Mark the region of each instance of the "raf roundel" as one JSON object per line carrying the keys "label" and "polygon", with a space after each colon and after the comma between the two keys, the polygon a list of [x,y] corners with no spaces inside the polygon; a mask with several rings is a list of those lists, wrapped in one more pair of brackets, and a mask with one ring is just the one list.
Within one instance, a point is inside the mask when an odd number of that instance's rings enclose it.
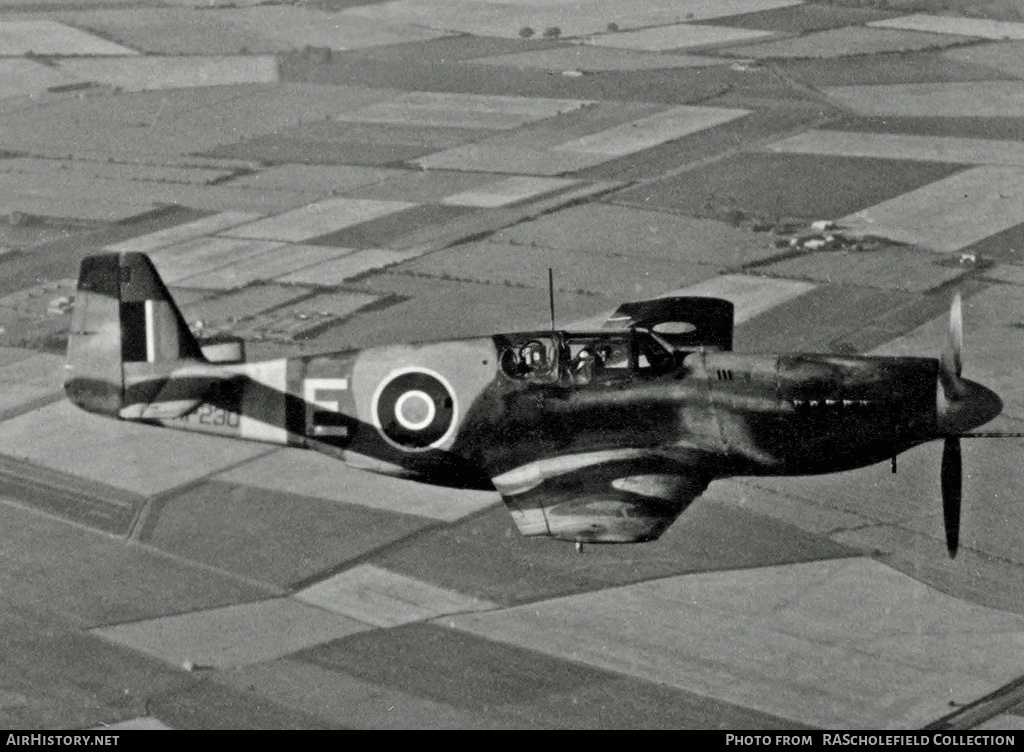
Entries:
{"label": "raf roundel", "polygon": [[424,369],[410,369],[391,376],[383,382],[374,398],[372,408],[377,427],[389,442],[405,450],[421,450],[437,446],[447,437],[455,422],[457,407],[452,389],[442,377]]}

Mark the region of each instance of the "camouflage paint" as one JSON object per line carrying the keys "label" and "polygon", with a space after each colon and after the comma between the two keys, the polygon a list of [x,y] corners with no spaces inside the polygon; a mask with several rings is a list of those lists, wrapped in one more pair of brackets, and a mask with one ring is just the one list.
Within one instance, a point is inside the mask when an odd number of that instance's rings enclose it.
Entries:
{"label": "camouflage paint", "polygon": [[[533,332],[454,341],[396,345],[258,363],[208,363],[147,257],[137,253],[92,255],[83,261],[68,350],[67,396],[84,409],[127,420],[144,420],[179,429],[314,449],[368,470],[453,487],[498,488],[523,534],[593,542],[633,542],[656,539],[713,479],[730,476],[823,473],[869,465],[921,443],[980,425],[1000,412],[999,397],[978,384],[959,379],[955,397],[943,397],[939,361],[929,358],[885,358],[806,354],[740,355],[721,349],[731,341],[730,305],[689,299],[626,304],[614,323],[633,322],[626,331],[589,333]],[[659,336],[660,317],[690,312],[697,327],[666,327]],[[578,368],[588,343],[608,360],[601,368]]]}

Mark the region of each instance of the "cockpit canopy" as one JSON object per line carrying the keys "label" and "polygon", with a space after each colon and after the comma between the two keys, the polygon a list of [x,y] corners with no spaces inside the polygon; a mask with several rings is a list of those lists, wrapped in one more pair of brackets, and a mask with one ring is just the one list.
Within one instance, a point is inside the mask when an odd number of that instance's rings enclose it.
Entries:
{"label": "cockpit canopy", "polygon": [[583,385],[596,381],[605,382],[645,375],[655,376],[673,369],[678,361],[671,348],[649,333],[630,330],[622,332],[581,332],[551,331],[500,335],[496,338],[501,356],[501,371],[511,379]]}

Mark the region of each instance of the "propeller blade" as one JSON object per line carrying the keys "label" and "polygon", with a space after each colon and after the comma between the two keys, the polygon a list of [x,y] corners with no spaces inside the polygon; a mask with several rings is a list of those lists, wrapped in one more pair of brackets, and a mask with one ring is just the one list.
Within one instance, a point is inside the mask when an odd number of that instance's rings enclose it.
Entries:
{"label": "propeller blade", "polygon": [[963,386],[960,380],[962,368],[963,329],[962,302],[961,295],[958,290],[954,296],[951,306],[949,324],[945,347],[940,358],[940,374],[945,395],[948,399],[954,400],[963,397]]}
{"label": "propeller blade", "polygon": [[959,548],[960,515],[962,492],[962,463],[960,442],[958,438],[947,438],[944,442],[941,467],[941,484],[944,521],[947,549],[951,558],[955,557]]}

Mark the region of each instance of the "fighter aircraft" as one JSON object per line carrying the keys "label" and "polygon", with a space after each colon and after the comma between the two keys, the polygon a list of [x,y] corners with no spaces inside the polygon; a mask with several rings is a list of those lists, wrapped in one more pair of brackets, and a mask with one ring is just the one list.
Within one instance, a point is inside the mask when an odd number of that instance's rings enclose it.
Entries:
{"label": "fighter aircraft", "polygon": [[1003,404],[994,392],[961,376],[962,312],[958,294],[952,304],[948,341],[940,358],[851,356],[830,354],[740,354],[732,352],[733,305],[715,298],[667,298],[623,304],[599,331],[541,330],[448,341],[393,345],[259,362],[245,362],[242,340],[197,341],[148,257],[138,252],[87,256],[82,263],[69,338],[66,395],[82,409],[123,420],[315,450],[366,470],[444,486],[498,490],[522,534],[578,542],[622,543],[655,540],[713,480],[724,477],[819,474],[848,470],[891,459],[907,449],[932,440],[944,440],[941,483],[948,551],[957,554],[961,489],[960,438],[999,414]]}

